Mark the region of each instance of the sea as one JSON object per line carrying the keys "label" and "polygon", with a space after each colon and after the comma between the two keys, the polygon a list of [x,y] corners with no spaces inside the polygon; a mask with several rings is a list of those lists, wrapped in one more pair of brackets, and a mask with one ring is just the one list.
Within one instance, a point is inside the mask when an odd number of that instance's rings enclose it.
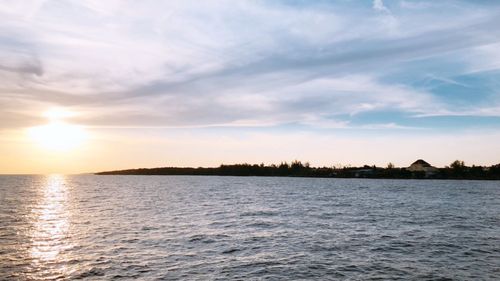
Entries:
{"label": "sea", "polygon": [[500,280],[500,181],[408,180],[260,177],[174,176],[18,175],[0,176],[0,280],[393,280]]}

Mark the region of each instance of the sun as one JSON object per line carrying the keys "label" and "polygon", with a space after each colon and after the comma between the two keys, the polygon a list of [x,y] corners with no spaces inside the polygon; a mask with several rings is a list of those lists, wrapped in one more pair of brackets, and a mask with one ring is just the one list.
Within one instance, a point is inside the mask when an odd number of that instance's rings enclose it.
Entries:
{"label": "sun", "polygon": [[83,144],[87,138],[87,134],[84,128],[80,126],[67,123],[63,119],[74,115],[71,112],[59,109],[55,109],[45,112],[43,115],[49,119],[49,124],[29,128],[27,132],[31,140],[32,140],[45,149],[57,151],[66,151],[74,149]]}

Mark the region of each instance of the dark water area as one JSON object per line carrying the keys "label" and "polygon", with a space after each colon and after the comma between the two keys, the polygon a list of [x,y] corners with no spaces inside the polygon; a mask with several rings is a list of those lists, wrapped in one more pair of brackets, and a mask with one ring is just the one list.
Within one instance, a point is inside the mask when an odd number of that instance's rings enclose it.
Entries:
{"label": "dark water area", "polygon": [[130,279],[145,280],[500,280],[500,181],[475,181],[391,180],[180,176],[54,176],[0,176],[0,280],[126,280]]}

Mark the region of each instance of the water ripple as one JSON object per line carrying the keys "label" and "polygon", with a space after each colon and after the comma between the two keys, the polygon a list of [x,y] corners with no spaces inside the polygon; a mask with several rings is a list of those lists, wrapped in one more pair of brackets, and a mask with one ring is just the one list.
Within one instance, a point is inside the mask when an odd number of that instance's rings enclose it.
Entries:
{"label": "water ripple", "polygon": [[130,280],[407,280],[496,280],[500,274],[500,186],[498,182],[326,179],[154,176],[0,176],[0,280]]}

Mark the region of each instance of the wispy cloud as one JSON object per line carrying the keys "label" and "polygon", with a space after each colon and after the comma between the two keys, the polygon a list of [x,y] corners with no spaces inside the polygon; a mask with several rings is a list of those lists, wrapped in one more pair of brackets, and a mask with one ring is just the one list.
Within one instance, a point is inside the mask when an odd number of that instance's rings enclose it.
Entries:
{"label": "wispy cloud", "polygon": [[[459,57],[466,71],[498,70],[498,53],[494,47],[500,40],[498,15],[500,11],[496,5],[476,5],[469,3],[441,2],[439,11],[432,10],[428,3],[403,1],[398,5],[389,6],[381,0],[374,0],[370,6],[347,2],[289,4],[285,2],[245,1],[173,1],[157,3],[126,1],[20,1],[12,5],[0,5],[1,26],[0,31],[0,95],[1,115],[6,116],[0,127],[27,126],[37,118],[34,113],[49,105],[65,105],[90,114],[77,120],[91,126],[141,126],[176,127],[236,126],[247,124],[266,126],[293,123],[310,126],[339,128],[349,124],[348,116],[374,111],[399,111],[415,116],[431,116],[437,113],[455,115],[458,108],[431,89],[416,87],[409,79],[399,80],[390,69],[400,69],[399,75],[412,76],[414,71],[404,67],[428,59],[446,65],[450,56]],[[422,69],[423,75],[447,84],[464,84],[453,77],[465,73],[451,68],[446,75]],[[459,110],[480,115],[494,110],[479,104],[472,104]],[[477,61],[469,54],[482,54]],[[386,124],[399,124],[397,118]]]}

